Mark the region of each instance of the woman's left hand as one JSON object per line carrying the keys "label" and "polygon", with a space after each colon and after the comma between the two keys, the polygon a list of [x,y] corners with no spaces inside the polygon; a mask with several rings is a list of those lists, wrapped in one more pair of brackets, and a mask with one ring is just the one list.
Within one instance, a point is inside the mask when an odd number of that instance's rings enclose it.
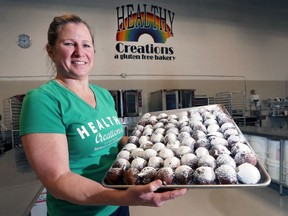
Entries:
{"label": "woman's left hand", "polygon": [[166,191],[162,192],[157,192],[158,189],[163,185],[161,180],[156,180],[146,185],[141,185],[133,186],[127,189],[127,192],[128,200],[129,205],[133,205],[138,206],[138,205],[145,206],[153,206],[158,207],[162,205],[165,201],[177,198],[185,194],[187,190],[186,188],[171,190]]}

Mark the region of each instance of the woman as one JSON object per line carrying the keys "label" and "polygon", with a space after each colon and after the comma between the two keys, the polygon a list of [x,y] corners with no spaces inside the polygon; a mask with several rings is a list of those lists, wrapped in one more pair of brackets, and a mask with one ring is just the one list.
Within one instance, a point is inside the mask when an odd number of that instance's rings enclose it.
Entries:
{"label": "woman", "polygon": [[112,164],[118,152],[118,145],[126,143],[123,137],[123,127],[116,114],[113,99],[108,91],[98,86],[89,84],[88,76],[93,67],[95,50],[93,36],[88,25],[80,17],[73,15],[65,15],[54,18],[48,31],[48,42],[46,46],[47,52],[54,64],[57,73],[55,79],[27,93],[24,99],[20,120],[20,133],[25,152],[32,167],[47,191],[47,207],[49,216],[79,215],[83,216],[88,215],[129,215],[128,205],[160,206],[165,201],[185,194],[185,189],[176,190],[160,193],[154,193],[162,184],[161,180],[157,180],[146,185],[133,186],[126,190],[116,190],[103,187],[101,182],[106,172]]}

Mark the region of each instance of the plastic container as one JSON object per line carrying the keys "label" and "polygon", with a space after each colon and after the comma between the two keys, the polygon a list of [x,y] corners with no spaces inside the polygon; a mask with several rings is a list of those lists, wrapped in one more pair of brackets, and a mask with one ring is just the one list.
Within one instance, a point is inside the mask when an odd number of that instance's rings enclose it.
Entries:
{"label": "plastic container", "polygon": [[267,169],[267,165],[266,162],[267,158],[266,155],[261,155],[261,153],[259,153],[255,152],[257,156],[257,158],[259,162],[263,167]]}
{"label": "plastic container", "polygon": [[280,169],[280,161],[278,160],[272,160],[268,158],[267,158],[266,162],[267,168],[267,170],[271,178],[272,179],[278,181],[279,181]]}
{"label": "plastic container", "polygon": [[271,159],[272,160],[278,160],[279,162],[280,158],[280,141],[278,140],[274,140],[268,139],[267,145],[268,147],[267,151],[268,155],[267,153],[267,158]]}
{"label": "plastic container", "polygon": [[267,155],[268,141],[269,140],[265,137],[250,135],[249,138],[249,142],[253,150],[260,156],[260,155],[264,157],[268,156]]}
{"label": "plastic container", "polygon": [[284,163],[283,166],[283,170],[284,176],[285,184],[288,185],[288,163]]}
{"label": "plastic container", "polygon": [[284,152],[283,156],[284,154],[284,160],[283,158],[284,164],[285,162],[287,166],[288,164],[288,140],[285,140],[284,143]]}

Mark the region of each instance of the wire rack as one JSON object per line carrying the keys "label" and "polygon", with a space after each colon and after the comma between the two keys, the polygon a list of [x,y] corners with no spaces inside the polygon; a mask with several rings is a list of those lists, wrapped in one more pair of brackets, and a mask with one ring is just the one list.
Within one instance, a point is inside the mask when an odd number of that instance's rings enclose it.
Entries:
{"label": "wire rack", "polygon": [[15,95],[17,96],[10,97],[9,100],[10,117],[9,121],[11,126],[12,146],[12,148],[18,147],[22,145],[21,140],[19,134],[19,126],[20,114],[24,95]]}
{"label": "wire rack", "polygon": [[242,125],[246,125],[246,99],[245,92],[241,91],[228,91],[230,92],[225,92],[217,93],[215,97],[215,103],[224,105],[224,106],[235,121],[237,124]]}

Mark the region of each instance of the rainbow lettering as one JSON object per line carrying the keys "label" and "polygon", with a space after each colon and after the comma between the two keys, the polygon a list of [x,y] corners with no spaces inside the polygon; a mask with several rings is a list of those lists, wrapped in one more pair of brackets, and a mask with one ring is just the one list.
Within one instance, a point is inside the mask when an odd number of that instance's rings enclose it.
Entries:
{"label": "rainbow lettering", "polygon": [[[123,41],[138,42],[140,36],[144,34],[150,35],[153,39],[155,43],[165,43],[169,37],[173,37],[173,29],[172,29],[174,18],[174,13],[166,9],[157,6],[151,5],[151,12],[146,12],[146,6],[144,3],[143,8],[144,8],[142,12],[139,4],[135,13],[133,13],[133,9],[134,9],[133,5],[126,5],[127,15],[125,17],[125,6],[122,6],[122,14],[120,17],[119,7],[116,8],[117,10],[118,28],[116,36],[116,41]],[[169,22],[170,26],[166,23]]]}

